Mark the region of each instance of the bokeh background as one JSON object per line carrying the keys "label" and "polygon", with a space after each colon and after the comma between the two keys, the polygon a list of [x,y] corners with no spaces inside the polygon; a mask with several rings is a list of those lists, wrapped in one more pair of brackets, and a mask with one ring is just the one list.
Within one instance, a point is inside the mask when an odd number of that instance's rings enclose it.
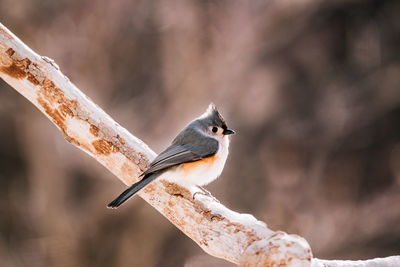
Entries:
{"label": "bokeh background", "polygon": [[[203,112],[211,101],[217,104],[229,125],[238,132],[232,139],[229,159],[221,178],[207,187],[224,204],[234,210],[251,214],[264,221],[273,229],[299,234],[308,240],[316,257],[332,259],[362,259],[400,254],[400,2],[379,0],[305,0],[203,1],[199,0],[157,1],[133,0],[106,1],[0,0],[0,21],[38,53],[53,58],[69,78],[118,122],[159,153],[186,123]],[[81,151],[66,143],[59,131],[30,103],[0,79],[0,265],[10,267],[33,266],[234,266],[229,263],[209,256],[138,196],[116,212],[104,206],[124,189],[123,183]]]}

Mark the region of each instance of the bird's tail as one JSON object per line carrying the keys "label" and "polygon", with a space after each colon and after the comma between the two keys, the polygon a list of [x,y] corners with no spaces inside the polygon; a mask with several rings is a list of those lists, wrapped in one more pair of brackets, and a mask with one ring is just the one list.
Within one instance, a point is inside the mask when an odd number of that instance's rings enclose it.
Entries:
{"label": "bird's tail", "polygon": [[117,208],[139,191],[160,175],[157,173],[155,173],[148,176],[144,176],[141,180],[131,186],[122,193],[115,199],[106,206],[109,208],[117,209],[115,208]]}

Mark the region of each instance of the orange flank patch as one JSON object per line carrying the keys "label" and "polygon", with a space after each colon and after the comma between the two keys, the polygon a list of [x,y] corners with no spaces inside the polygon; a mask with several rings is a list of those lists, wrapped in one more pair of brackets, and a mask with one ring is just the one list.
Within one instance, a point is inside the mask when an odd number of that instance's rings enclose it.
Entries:
{"label": "orange flank patch", "polygon": [[181,167],[185,174],[187,174],[194,170],[196,168],[204,168],[211,167],[212,164],[217,160],[217,156],[212,156],[198,161],[181,164]]}

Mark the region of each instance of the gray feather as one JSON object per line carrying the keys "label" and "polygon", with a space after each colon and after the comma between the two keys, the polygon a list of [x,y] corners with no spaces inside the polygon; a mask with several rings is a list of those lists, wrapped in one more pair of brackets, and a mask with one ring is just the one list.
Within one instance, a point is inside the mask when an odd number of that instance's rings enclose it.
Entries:
{"label": "gray feather", "polygon": [[113,208],[113,209],[117,208],[129,199],[135,194],[142,189],[160,175],[158,174],[153,174],[146,176],[142,179],[128,188],[115,199],[106,206],[109,208]]}
{"label": "gray feather", "polygon": [[193,162],[210,157],[216,154],[219,146],[218,141],[210,137],[207,137],[196,131],[192,131],[192,128],[185,128],[177,137],[173,142],[173,144],[164,151],[158,155],[156,159],[151,163],[149,169],[144,172],[143,175],[146,175],[166,169],[183,163]]}

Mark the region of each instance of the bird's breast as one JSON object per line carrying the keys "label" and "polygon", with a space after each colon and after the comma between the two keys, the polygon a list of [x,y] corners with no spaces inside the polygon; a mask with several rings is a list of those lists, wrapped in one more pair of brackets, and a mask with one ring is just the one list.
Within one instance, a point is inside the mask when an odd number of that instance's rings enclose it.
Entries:
{"label": "bird's breast", "polygon": [[182,164],[176,169],[179,174],[179,179],[186,183],[194,184],[202,186],[207,184],[211,182],[217,178],[221,173],[224,167],[228,154],[228,149],[227,144],[223,143],[219,148],[216,154],[210,157],[194,162],[186,163]]}
{"label": "bird's breast", "polygon": [[221,173],[224,167],[228,154],[229,139],[223,141],[225,142],[220,142],[219,148],[216,154],[210,157],[197,161],[188,163],[184,163],[172,168],[160,176],[160,179],[164,179],[173,182],[184,185],[191,184],[202,186],[207,184],[211,182],[217,178]]}
{"label": "bird's breast", "polygon": [[208,168],[206,169],[213,168],[213,167],[216,162],[218,162],[218,155],[216,155],[203,159],[202,160],[193,162],[181,164],[180,169],[185,173],[183,174],[188,175],[197,169],[199,169]]}

